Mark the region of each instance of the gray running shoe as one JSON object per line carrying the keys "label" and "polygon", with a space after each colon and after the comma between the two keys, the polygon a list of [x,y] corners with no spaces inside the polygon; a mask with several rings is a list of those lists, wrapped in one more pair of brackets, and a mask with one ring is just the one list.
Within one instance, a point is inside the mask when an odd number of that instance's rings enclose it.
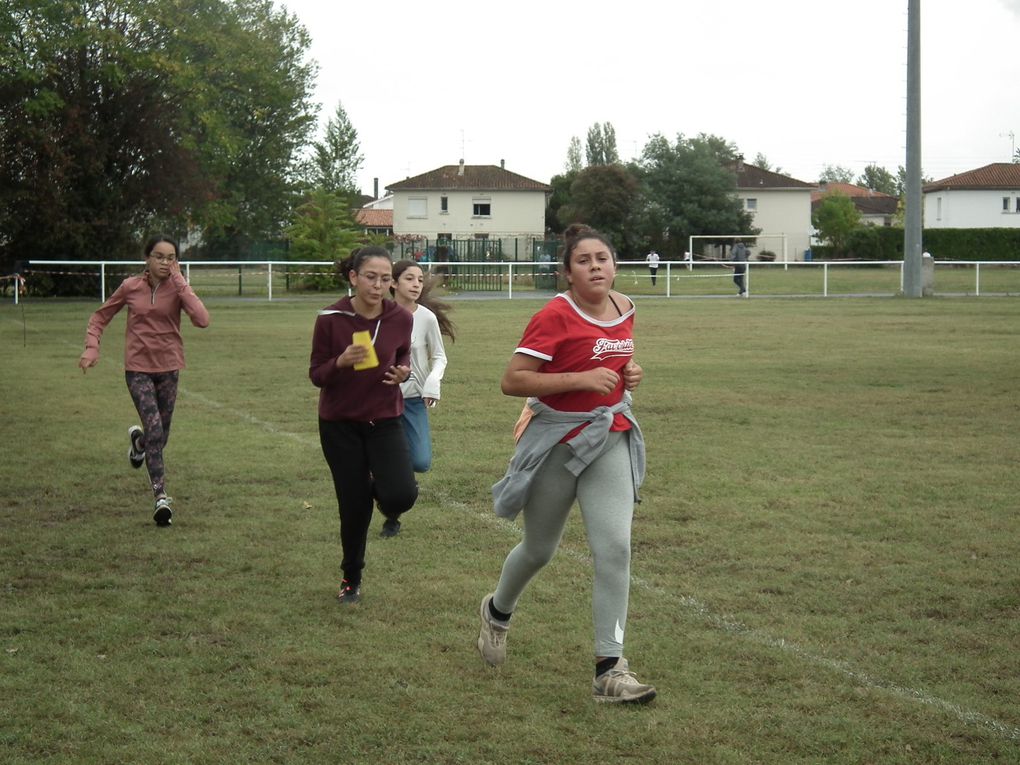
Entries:
{"label": "gray running shoe", "polygon": [[656,690],[653,686],[639,682],[633,672],[629,671],[629,666],[626,658],[620,657],[614,667],[601,675],[595,678],[593,682],[593,693],[595,702],[614,703],[647,703],[656,697]]}
{"label": "gray running shoe", "polygon": [[497,622],[493,620],[489,611],[489,604],[494,594],[489,594],[482,599],[480,610],[481,627],[477,643],[477,647],[484,661],[491,666],[500,666],[506,661],[506,636],[509,629],[508,625]]}

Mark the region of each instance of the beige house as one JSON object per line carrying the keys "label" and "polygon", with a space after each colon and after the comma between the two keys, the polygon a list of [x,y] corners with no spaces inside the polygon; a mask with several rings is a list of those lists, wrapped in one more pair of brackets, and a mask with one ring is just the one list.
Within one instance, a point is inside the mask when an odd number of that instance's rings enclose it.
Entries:
{"label": "beige house", "polygon": [[923,187],[924,228],[1020,228],[1020,163],[994,163],[980,168],[938,180]]}
{"label": "beige house", "polygon": [[468,241],[475,244],[464,252],[462,247],[453,248],[461,255],[530,259],[533,243],[545,239],[545,212],[550,186],[506,170],[504,161],[498,165],[467,165],[462,161],[457,165],[450,165],[386,186],[393,199],[393,232],[396,237],[420,237],[430,245]]}
{"label": "beige house", "polygon": [[815,186],[788,176],[745,163],[741,158],[730,166],[736,177],[736,194],[746,211],[751,214],[754,226],[761,230],[755,245],[750,246],[752,258],[762,250],[769,250],[775,253],[777,261],[794,261],[803,260],[805,251],[809,249],[812,231],[811,218],[811,196]]}

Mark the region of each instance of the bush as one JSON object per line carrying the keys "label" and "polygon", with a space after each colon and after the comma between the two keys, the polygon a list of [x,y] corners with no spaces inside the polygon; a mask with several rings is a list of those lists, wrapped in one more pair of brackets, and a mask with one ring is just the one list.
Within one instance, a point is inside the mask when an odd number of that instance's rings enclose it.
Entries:
{"label": "bush", "polygon": [[[984,261],[1020,261],[1020,229],[994,228],[975,229],[925,229],[922,233],[923,248],[939,260]],[[904,229],[900,227],[881,227],[865,226],[854,230],[849,237],[846,256],[868,260],[903,260]],[[826,245],[814,245],[811,249],[815,260],[845,256],[835,253],[833,247]]]}

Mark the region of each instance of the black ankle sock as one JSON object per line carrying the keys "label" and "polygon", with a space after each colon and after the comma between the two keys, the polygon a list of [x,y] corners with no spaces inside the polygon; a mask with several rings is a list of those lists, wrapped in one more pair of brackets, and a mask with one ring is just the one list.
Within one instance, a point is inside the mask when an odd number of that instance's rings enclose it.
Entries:
{"label": "black ankle sock", "polygon": [[497,621],[508,622],[511,618],[512,614],[502,612],[495,608],[493,599],[490,599],[488,608],[491,617]]}
{"label": "black ankle sock", "polygon": [[610,657],[601,660],[596,663],[595,672],[595,678],[600,676],[609,670],[615,667],[618,661],[618,657]]}

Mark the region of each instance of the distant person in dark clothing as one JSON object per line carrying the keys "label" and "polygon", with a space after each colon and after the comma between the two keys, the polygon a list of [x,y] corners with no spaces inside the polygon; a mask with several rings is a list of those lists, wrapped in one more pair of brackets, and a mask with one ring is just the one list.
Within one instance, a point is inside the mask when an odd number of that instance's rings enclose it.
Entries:
{"label": "distant person in dark clothing", "polygon": [[746,273],[748,257],[748,251],[743,242],[738,241],[732,249],[731,255],[732,267],[734,271],[733,280],[738,289],[738,295],[741,297],[746,297]]}

